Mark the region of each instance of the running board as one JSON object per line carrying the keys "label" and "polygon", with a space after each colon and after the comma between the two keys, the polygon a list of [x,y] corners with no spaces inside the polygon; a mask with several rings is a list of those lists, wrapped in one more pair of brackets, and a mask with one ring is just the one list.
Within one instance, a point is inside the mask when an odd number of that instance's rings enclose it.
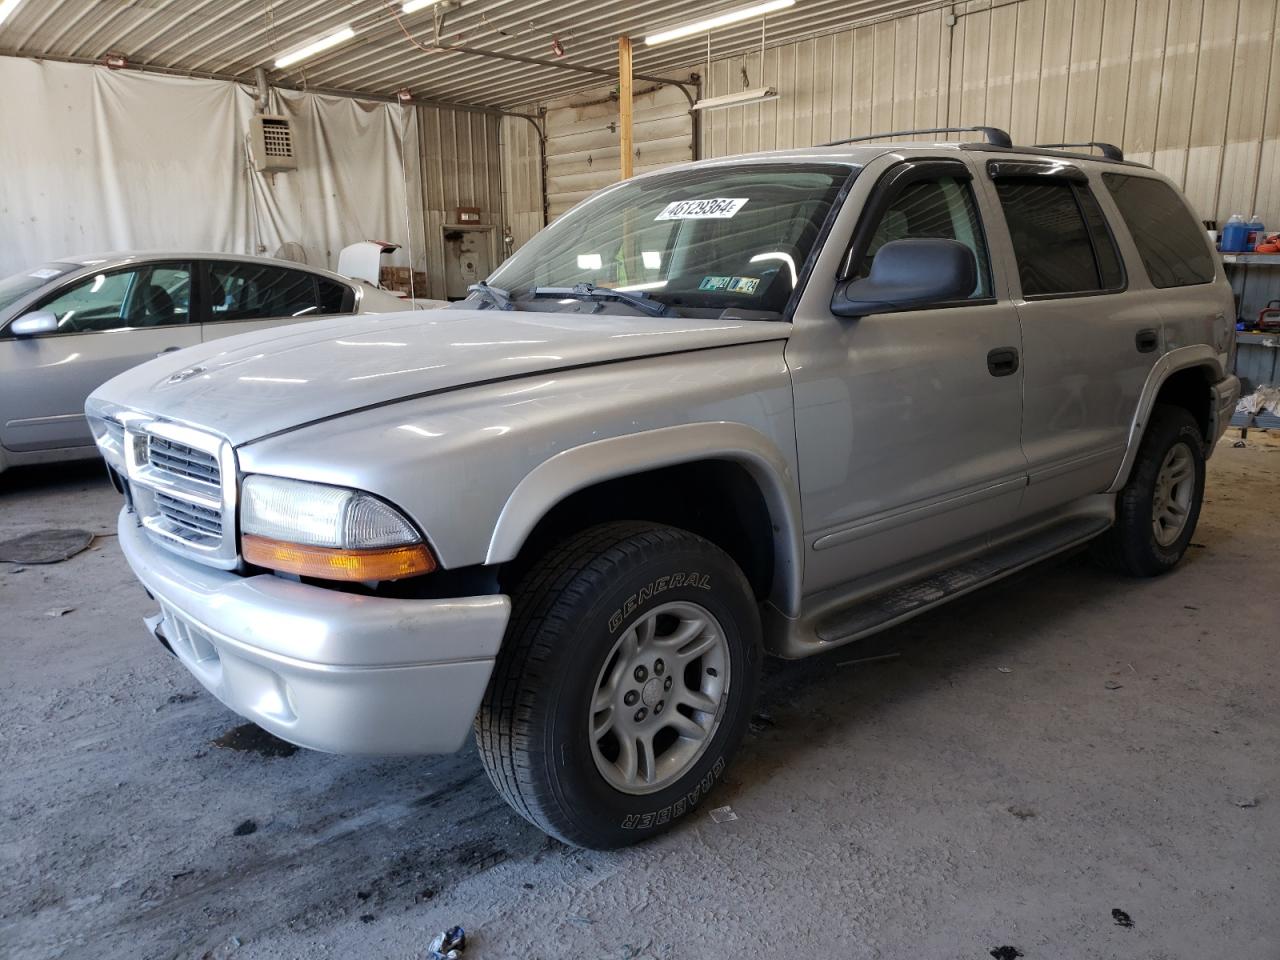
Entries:
{"label": "running board", "polygon": [[1107,529],[1111,521],[1095,516],[1073,518],[1028,537],[997,548],[979,557],[943,571],[897,587],[829,615],[818,622],[813,631],[820,644],[834,646],[850,642],[888,628],[952,599],[1004,578],[1051,556],[1085,543]]}

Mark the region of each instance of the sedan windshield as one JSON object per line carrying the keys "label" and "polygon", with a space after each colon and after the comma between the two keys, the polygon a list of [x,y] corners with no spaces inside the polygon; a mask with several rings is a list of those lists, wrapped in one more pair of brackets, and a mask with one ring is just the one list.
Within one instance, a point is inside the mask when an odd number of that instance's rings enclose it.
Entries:
{"label": "sedan windshield", "polygon": [[[693,315],[733,308],[781,313],[797,284],[837,196],[855,171],[847,165],[817,163],[759,163],[688,169],[627,181],[588,199],[524,245],[487,280],[510,297],[512,307],[524,309],[581,309],[582,302],[594,303],[593,309],[637,312],[637,296],[677,314]],[[468,303],[483,299],[474,292]]]}
{"label": "sedan windshield", "polygon": [[44,264],[39,267],[15,274],[0,280],[0,312],[38,289],[51,283],[60,277],[78,268],[76,264],[54,262]]}

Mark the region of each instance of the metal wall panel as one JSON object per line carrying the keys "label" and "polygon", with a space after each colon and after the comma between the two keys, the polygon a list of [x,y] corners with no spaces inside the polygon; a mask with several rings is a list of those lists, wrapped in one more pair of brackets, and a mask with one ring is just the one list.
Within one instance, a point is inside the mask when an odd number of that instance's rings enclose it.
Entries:
{"label": "metal wall panel", "polygon": [[[618,180],[620,167],[617,99],[605,89],[542,104],[545,108],[547,200],[549,218],[554,219],[591,193]],[[635,91],[633,117],[635,145],[634,172],[638,174],[692,159],[693,131],[688,100],[678,88],[670,86],[648,86]]]}
{"label": "metal wall panel", "polygon": [[418,107],[423,248],[426,255],[428,290],[425,295],[437,299],[445,298],[445,234],[447,226],[457,223],[457,207],[478,207],[481,211],[481,223],[493,226],[486,234],[493,264],[499,263],[505,256],[502,239],[506,225],[503,200],[501,153],[499,143],[499,118],[495,116],[430,107]]}
{"label": "metal wall panel", "polygon": [[839,137],[912,126],[992,124],[1008,129],[1018,143],[1100,139],[1119,143],[1132,159],[1151,164],[1180,184],[1203,218],[1223,221],[1233,213],[1260,213],[1267,224],[1280,231],[1280,4],[1276,0],[975,0],[954,5],[955,23],[948,26],[947,9],[933,9],[768,49],[763,60],[754,52],[713,62],[711,80],[722,91],[746,70],[753,85],[770,84],[780,89],[780,101],[710,112],[703,127],[703,156],[723,156],[746,150],[804,146]]}

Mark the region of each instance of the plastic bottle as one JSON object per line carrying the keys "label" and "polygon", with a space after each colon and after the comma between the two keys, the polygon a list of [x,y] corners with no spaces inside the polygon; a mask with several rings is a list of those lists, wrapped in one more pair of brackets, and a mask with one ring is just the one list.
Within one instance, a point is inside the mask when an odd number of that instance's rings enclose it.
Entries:
{"label": "plastic bottle", "polygon": [[1222,231],[1221,252],[1226,253],[1236,253],[1245,252],[1249,226],[1241,214],[1232,214]]}
{"label": "plastic bottle", "polygon": [[1265,236],[1265,226],[1259,215],[1256,212],[1251,218],[1247,226],[1248,231],[1247,236],[1245,250],[1249,252],[1253,252],[1256,246],[1262,243]]}

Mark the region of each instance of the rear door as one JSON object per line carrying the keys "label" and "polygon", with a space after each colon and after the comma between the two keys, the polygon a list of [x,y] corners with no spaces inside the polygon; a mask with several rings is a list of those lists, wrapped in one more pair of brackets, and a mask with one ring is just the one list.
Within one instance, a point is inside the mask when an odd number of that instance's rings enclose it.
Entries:
{"label": "rear door", "polygon": [[916,567],[939,552],[976,540],[1013,519],[1025,484],[1025,461],[1020,448],[1021,399],[1020,338],[1017,312],[1004,293],[1003,278],[994,270],[969,166],[961,160],[925,158],[871,165],[860,177],[879,176],[850,235],[828,240],[848,249],[836,282],[865,275],[878,247],[901,238],[941,238],[959,241],[975,252],[979,282],[967,299],[854,318],[841,318],[830,313],[831,285],[814,277],[807,288],[816,294],[797,315],[785,358],[792,371],[805,536],[808,547],[804,590],[810,594],[864,577],[887,574],[903,563]]}
{"label": "rear door", "polygon": [[190,261],[151,263],[104,272],[65,284],[32,308],[51,312],[59,319],[59,332],[33,337],[15,337],[7,331],[0,333],[0,443],[12,451],[30,451],[92,445],[93,441],[82,411],[88,395],[106,380],[161,353],[200,343],[199,325],[190,322],[193,309],[193,270]]}
{"label": "rear door", "polygon": [[1002,214],[994,228],[1000,231],[1012,252],[1014,295],[1022,325],[1024,381],[1022,444],[1028,461],[1029,481],[1021,512],[1028,516],[1107,489],[1116,475],[1127,446],[1129,430],[1147,375],[1161,354],[1161,318],[1148,299],[1130,292],[1124,263],[1089,176],[1082,169],[1059,161],[1003,159],[987,163],[988,185]]}
{"label": "rear door", "polygon": [[354,309],[354,290],[347,285],[309,271],[298,270],[266,262],[225,260],[205,262],[202,267],[205,272],[206,307],[203,315],[202,336],[205,341],[256,330],[299,322],[325,315],[348,313]]}

